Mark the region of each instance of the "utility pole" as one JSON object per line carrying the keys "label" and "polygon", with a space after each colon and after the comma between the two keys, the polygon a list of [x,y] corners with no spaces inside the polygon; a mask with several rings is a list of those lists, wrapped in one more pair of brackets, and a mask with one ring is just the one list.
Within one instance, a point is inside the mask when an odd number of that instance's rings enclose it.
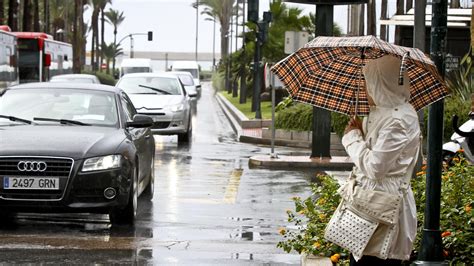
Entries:
{"label": "utility pole", "polygon": [[[443,265],[442,244],[440,225],[441,180],[442,168],[442,150],[443,130],[442,132],[443,124],[444,100],[440,100],[429,106],[428,129],[428,153],[426,183],[426,203],[424,218],[423,232],[421,245],[419,253],[418,260],[415,264],[426,265]],[[446,48],[447,24],[447,0],[440,0],[432,2],[432,15],[431,34],[430,55],[440,74],[444,77],[444,60]]]}

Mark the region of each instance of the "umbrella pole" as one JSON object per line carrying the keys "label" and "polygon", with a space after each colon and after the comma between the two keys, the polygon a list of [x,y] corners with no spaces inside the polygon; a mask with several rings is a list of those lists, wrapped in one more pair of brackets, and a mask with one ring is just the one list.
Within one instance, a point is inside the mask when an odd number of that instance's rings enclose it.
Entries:
{"label": "umbrella pole", "polygon": [[363,62],[365,58],[365,48],[364,46],[361,50],[361,57],[360,55],[361,60],[359,70],[358,83],[356,95],[355,111],[353,112],[355,113],[354,117],[355,119],[358,115],[358,111],[359,99],[360,89],[362,77],[362,72]]}

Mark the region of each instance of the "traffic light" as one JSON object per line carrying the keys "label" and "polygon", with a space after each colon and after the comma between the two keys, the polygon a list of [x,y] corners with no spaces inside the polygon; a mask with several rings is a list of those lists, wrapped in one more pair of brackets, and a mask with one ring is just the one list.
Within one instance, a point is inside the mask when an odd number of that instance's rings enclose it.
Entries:
{"label": "traffic light", "polygon": [[148,41],[153,41],[153,32],[152,31],[148,31]]}
{"label": "traffic light", "polygon": [[256,23],[259,19],[259,1],[257,0],[248,0],[248,11],[247,15],[248,17],[248,21],[250,21]]}

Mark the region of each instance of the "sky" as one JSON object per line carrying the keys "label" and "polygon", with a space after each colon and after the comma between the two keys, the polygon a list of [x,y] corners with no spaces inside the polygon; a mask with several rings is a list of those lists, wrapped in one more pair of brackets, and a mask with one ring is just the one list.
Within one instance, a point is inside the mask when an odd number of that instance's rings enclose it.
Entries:
{"label": "sky", "polygon": [[[196,10],[191,5],[195,0],[113,0],[112,5],[108,5],[107,9],[110,7],[124,12],[125,21],[118,27],[117,42],[130,33],[145,33],[149,31],[153,31],[153,41],[147,41],[147,36],[134,36],[134,51],[186,52],[194,52],[196,44]],[[198,19],[198,52],[205,52],[212,53],[213,49],[213,27],[214,23],[206,20],[206,16],[199,14]],[[347,6],[336,6],[334,12],[334,20],[346,33],[347,19]],[[302,8],[304,15],[315,11],[315,6],[303,4],[285,3],[289,6]],[[106,24],[105,34],[105,39],[107,43],[113,42],[113,29],[110,25]],[[220,43],[219,24],[216,24],[215,41],[215,50],[217,54],[220,50]],[[263,11],[268,11],[270,0],[260,0],[260,5],[259,10],[261,19]],[[125,51],[130,51],[130,38],[125,38],[121,44]],[[91,9],[85,15],[85,20],[90,21]],[[89,34],[87,50],[90,50],[90,42],[91,34]],[[389,13],[394,8],[389,7]],[[241,45],[240,39],[237,46]],[[235,50],[235,39],[233,45]]]}

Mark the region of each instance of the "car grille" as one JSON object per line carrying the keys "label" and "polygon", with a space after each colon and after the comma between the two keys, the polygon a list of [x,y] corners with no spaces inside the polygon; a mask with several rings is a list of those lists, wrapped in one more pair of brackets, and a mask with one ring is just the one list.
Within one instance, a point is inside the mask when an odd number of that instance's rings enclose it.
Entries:
{"label": "car grille", "polygon": [[154,129],[161,129],[168,128],[170,124],[170,122],[154,122],[151,128]]}
{"label": "car grille", "polygon": [[[36,157],[0,157],[0,180],[1,184],[0,193],[0,197],[5,199],[20,200],[57,200],[61,199],[64,193],[73,164],[73,160],[66,158]],[[59,190],[39,190],[37,189],[33,190],[23,189],[19,190],[11,189],[3,189],[4,177],[12,177],[10,176],[19,177],[59,177]],[[41,161],[47,163],[47,169],[44,171],[20,171],[17,164],[21,161]]]}

